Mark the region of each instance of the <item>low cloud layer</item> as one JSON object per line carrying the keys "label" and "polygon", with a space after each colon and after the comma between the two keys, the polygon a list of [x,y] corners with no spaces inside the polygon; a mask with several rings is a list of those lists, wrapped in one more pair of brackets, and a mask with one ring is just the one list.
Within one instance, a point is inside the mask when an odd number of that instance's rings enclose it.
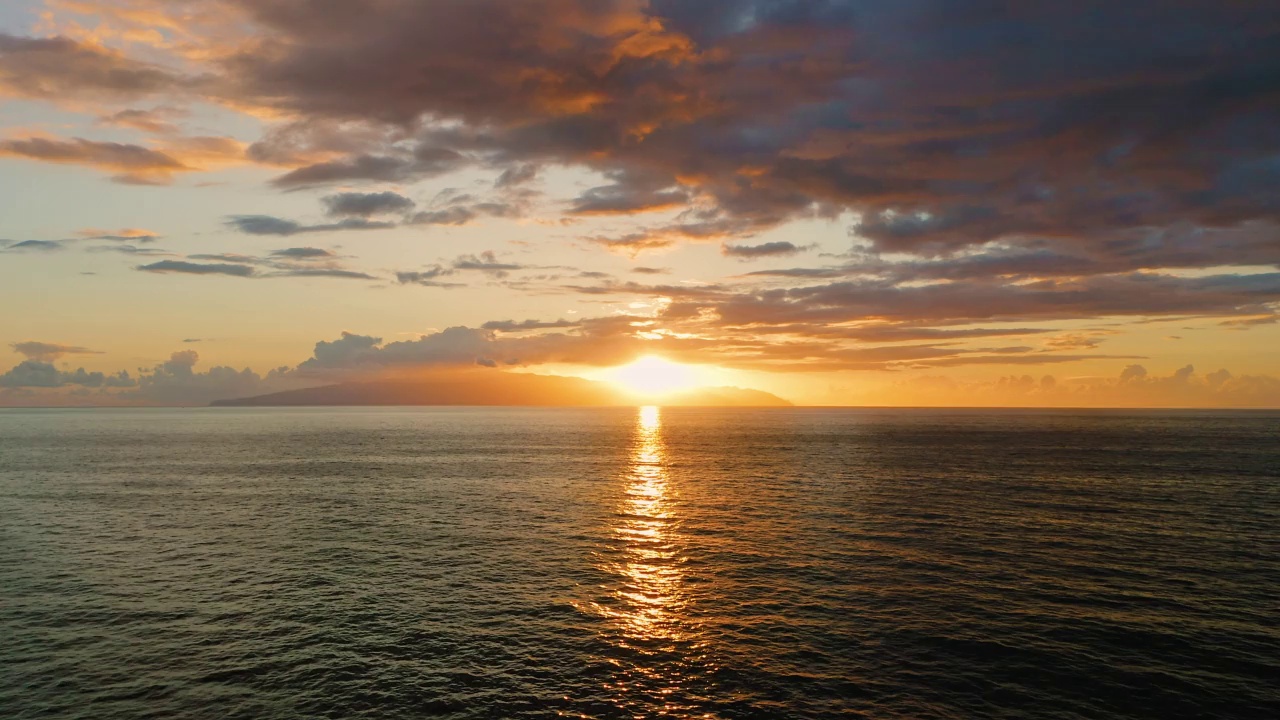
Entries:
{"label": "low cloud layer", "polygon": [[1117,407],[1212,408],[1235,407],[1280,408],[1280,378],[1264,375],[1236,375],[1223,368],[1200,376],[1192,365],[1186,365],[1165,375],[1150,374],[1144,366],[1135,364],[1125,367],[1118,375],[1111,377],[1073,377],[1018,375],[1004,376],[989,382],[965,382],[942,376],[921,376],[891,384],[858,399],[868,404],[945,405],[975,407]]}
{"label": "low cloud layer", "polygon": [[[132,374],[60,369],[48,360],[26,359],[0,376],[0,402],[122,404],[190,405],[344,381],[389,377],[411,377],[422,371],[564,363],[613,365],[660,346],[667,357],[745,354],[752,358],[742,365],[749,368],[765,354],[771,363],[825,367],[812,361],[822,345],[715,344],[688,338],[647,338],[634,330],[649,326],[641,317],[618,317],[579,321],[493,321],[480,328],[455,327],[409,340],[386,342],[375,336],[344,332],[338,339],[316,343],[312,356],[292,368],[281,367],[264,374],[220,366],[198,371],[199,355],[193,350],[174,352],[168,360]],[[944,376],[913,373],[888,378],[875,389],[831,400],[843,403],[901,405],[1149,407],[1280,407],[1280,378],[1263,375],[1237,375],[1222,369],[1200,376],[1191,364],[1165,375],[1150,373],[1143,364],[1118,362],[1123,368],[1113,377],[1075,377],[1055,375],[1011,375],[987,383],[967,382]],[[909,368],[950,366],[953,361],[1010,364],[1035,357],[1036,349],[1025,345],[958,349],[935,336],[932,342],[844,351],[840,364]],[[34,359],[90,350],[48,343],[27,343],[24,349]],[[1049,355],[1034,365],[1079,359],[1075,355]],[[1000,335],[998,330],[977,330],[971,336]],[[79,388],[72,396],[62,391]]]}

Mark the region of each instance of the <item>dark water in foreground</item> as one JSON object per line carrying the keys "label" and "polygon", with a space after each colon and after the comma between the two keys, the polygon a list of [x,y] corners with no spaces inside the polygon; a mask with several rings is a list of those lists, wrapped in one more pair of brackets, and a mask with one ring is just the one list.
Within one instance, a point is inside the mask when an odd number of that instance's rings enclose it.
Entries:
{"label": "dark water in foreground", "polygon": [[782,410],[204,409],[0,412],[0,717],[142,718],[458,717],[941,718],[1280,718],[1280,414],[1030,414]]}

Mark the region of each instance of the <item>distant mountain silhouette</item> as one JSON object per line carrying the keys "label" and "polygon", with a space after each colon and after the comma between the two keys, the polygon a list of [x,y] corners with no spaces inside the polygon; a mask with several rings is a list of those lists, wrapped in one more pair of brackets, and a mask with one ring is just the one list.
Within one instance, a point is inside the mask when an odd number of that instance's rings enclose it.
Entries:
{"label": "distant mountain silhouette", "polygon": [[579,378],[504,372],[495,370],[470,370],[420,377],[345,383],[280,392],[257,396],[214,401],[212,406],[390,406],[443,405],[540,406],[630,406],[649,403],[670,406],[790,406],[790,402],[764,391],[731,387],[700,388],[660,397],[648,398],[631,395],[604,383]]}

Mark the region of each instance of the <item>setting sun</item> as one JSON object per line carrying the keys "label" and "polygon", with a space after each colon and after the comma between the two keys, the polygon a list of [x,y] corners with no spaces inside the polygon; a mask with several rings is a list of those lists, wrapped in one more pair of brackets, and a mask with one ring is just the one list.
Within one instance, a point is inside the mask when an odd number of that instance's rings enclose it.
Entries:
{"label": "setting sun", "polygon": [[609,381],[635,394],[647,396],[662,395],[692,389],[700,385],[698,375],[694,368],[670,361],[662,357],[649,355],[642,357],[628,364],[607,371],[603,376]]}

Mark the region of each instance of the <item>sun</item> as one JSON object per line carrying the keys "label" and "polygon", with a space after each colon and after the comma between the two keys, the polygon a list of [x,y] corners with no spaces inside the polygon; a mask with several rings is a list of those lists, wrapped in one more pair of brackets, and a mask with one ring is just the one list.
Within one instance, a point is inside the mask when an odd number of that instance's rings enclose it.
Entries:
{"label": "sun", "polygon": [[692,367],[673,362],[658,356],[649,355],[640,358],[628,364],[606,371],[603,376],[609,381],[635,394],[648,397],[664,395],[691,389],[700,386],[698,375]]}

